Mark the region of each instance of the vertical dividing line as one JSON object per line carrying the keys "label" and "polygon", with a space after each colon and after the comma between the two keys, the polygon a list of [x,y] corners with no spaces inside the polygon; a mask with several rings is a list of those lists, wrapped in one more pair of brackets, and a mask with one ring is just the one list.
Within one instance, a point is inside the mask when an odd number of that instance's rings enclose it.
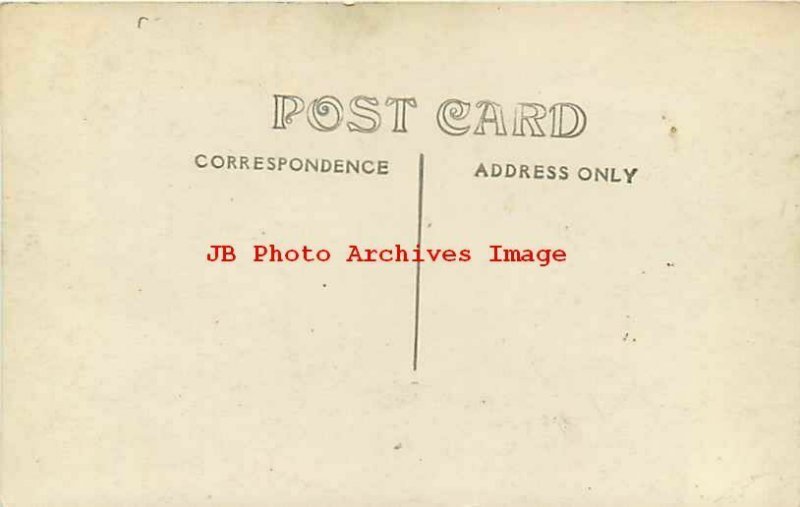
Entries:
{"label": "vertical dividing line", "polygon": [[[416,262],[415,296],[414,340],[413,349],[413,370],[416,371],[418,366],[419,338],[419,321],[420,299],[420,288],[421,262]],[[420,153],[419,158],[418,181],[418,198],[417,221],[417,246],[421,248],[422,244],[422,224],[423,202],[424,166],[424,155]]]}

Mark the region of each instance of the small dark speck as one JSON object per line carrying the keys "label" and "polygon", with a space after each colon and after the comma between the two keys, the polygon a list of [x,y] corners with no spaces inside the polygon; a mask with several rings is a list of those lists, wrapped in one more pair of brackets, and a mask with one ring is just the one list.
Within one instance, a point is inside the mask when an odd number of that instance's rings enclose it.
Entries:
{"label": "small dark speck", "polygon": [[642,275],[646,274],[646,272],[647,271],[643,270],[641,272]]}
{"label": "small dark speck", "polygon": [[327,286],[327,284],[323,283],[322,286],[324,288],[328,287]]}
{"label": "small dark speck", "polygon": [[214,324],[217,325],[219,324],[219,320],[218,319],[214,321]]}
{"label": "small dark speck", "polygon": [[432,222],[428,222],[427,224],[427,228],[431,228],[432,224]]}
{"label": "small dark speck", "polygon": [[666,265],[668,267],[674,267],[675,265],[675,264],[671,262],[667,262]]}
{"label": "small dark speck", "polygon": [[677,133],[678,129],[674,126],[673,125],[670,129],[670,133],[674,135],[675,134]]}
{"label": "small dark speck", "polygon": [[234,198],[232,196],[229,200],[230,202],[234,202]]}
{"label": "small dark speck", "polygon": [[402,443],[397,443],[393,448],[394,450],[398,450],[402,448]]}
{"label": "small dark speck", "polygon": [[141,293],[142,291],[141,287],[140,289],[139,287],[137,290],[138,293]]}
{"label": "small dark speck", "polygon": [[313,334],[315,331],[314,327],[313,329],[312,327],[310,330],[310,334],[311,333]]}
{"label": "small dark speck", "polygon": [[480,402],[480,403],[485,405],[486,404],[486,400],[485,399],[481,399]]}
{"label": "small dark speck", "polygon": [[623,341],[627,341],[628,337],[629,337],[629,333],[627,332],[625,332],[623,337]]}

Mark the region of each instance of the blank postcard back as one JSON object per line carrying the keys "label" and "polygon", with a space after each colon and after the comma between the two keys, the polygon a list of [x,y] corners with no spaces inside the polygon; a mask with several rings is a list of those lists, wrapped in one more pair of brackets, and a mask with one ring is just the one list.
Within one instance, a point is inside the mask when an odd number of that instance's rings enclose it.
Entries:
{"label": "blank postcard back", "polygon": [[292,4],[3,5],[0,9],[2,168],[3,177],[2,502],[5,507],[220,506],[797,507],[800,501],[800,220],[800,6],[770,3],[298,5]]}

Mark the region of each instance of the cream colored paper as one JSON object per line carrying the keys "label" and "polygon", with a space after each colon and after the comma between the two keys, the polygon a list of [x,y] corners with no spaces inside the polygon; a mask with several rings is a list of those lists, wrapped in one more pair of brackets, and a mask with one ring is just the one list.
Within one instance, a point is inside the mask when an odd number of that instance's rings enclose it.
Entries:
{"label": "cream colored paper", "polygon": [[[800,339],[798,335],[798,230],[800,151],[800,10],[796,4],[342,5],[100,5],[2,5],[3,322],[2,501],[5,507],[210,506],[733,506],[796,507],[800,501]],[[388,175],[197,168],[194,158],[204,155],[387,160]],[[576,104],[586,113],[585,130],[573,138],[513,136],[513,112],[517,103]],[[471,249],[468,263],[417,263],[345,263],[349,245],[414,248],[419,232],[423,247]],[[567,261],[548,265],[487,262],[489,244],[565,250]],[[328,263],[252,263],[253,245],[329,248]],[[480,163],[566,166],[567,180],[476,177]],[[344,122],[333,132],[318,132],[307,119],[312,100],[334,96],[345,106]],[[453,98],[470,103],[468,135],[450,136],[436,123],[439,104]],[[375,96],[382,121],[375,133],[350,132],[346,122],[371,123],[350,113],[350,99]],[[275,129],[276,94],[302,96],[306,107],[285,129]],[[486,122],[486,135],[475,135],[478,101],[501,104],[507,133]],[[582,168],[637,168],[630,182],[580,181]],[[414,98],[404,133],[394,131],[389,98]],[[215,243],[235,246],[236,262],[209,262],[206,257]],[[418,369],[411,364],[416,328]]]}

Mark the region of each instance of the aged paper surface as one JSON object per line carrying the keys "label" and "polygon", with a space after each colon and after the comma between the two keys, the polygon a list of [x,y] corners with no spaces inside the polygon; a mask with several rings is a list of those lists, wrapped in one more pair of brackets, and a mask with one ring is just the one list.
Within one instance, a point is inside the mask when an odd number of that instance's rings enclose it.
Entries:
{"label": "aged paper surface", "polygon": [[800,367],[798,245],[800,146],[800,7],[795,4],[358,5],[5,5],[0,9],[2,46],[3,279],[2,502],[6,507],[197,506],[797,506],[800,501]]}

